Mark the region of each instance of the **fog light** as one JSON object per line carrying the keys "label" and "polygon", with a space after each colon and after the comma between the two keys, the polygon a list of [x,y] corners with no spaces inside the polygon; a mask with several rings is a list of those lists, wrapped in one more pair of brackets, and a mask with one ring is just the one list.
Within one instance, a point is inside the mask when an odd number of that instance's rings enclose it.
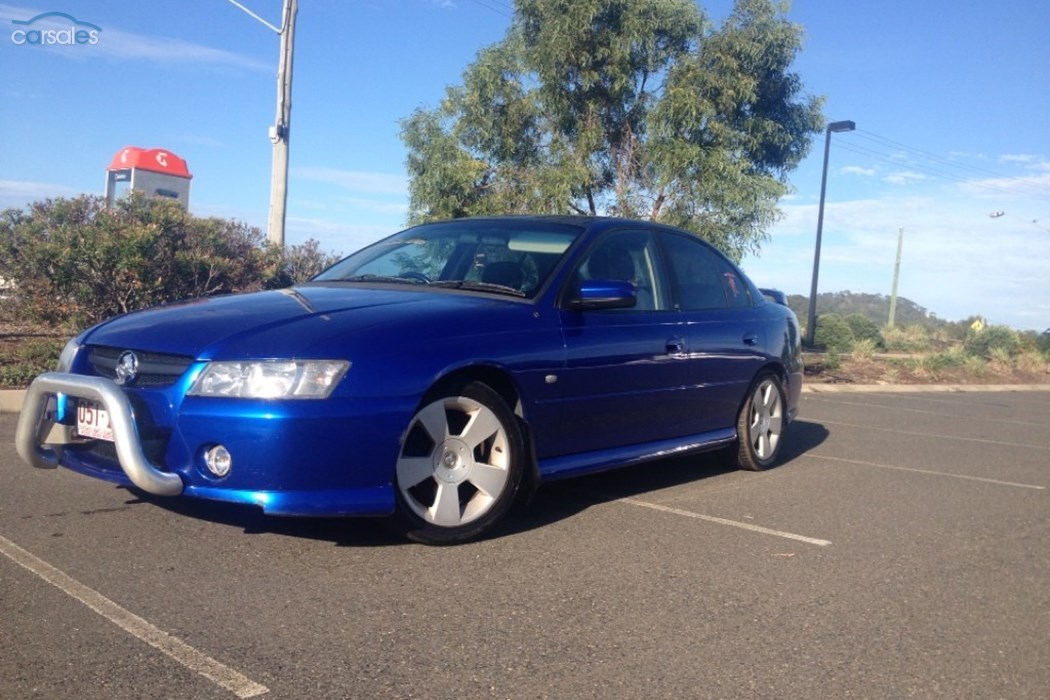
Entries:
{"label": "fog light", "polygon": [[208,469],[214,476],[222,478],[226,476],[230,471],[232,467],[232,457],[226,448],[220,445],[209,448],[205,454],[205,462]]}

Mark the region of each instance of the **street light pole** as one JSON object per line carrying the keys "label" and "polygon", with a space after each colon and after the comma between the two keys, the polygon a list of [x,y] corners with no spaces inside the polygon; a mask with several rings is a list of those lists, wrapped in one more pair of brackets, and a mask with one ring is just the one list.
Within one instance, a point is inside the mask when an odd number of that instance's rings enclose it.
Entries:
{"label": "street light pole", "polygon": [[853,131],[856,127],[855,122],[846,120],[829,123],[826,128],[821,185],[818,212],[818,216],[815,251],[810,295],[809,299],[806,340],[806,346],[812,348],[814,344],[816,321],[816,300],[818,284],[819,266],[827,179],[831,134],[840,132]]}
{"label": "street light pole", "polygon": [[237,0],[226,0],[231,4],[280,35],[280,53],[277,77],[277,103],[275,124],[269,128],[269,136],[273,146],[273,155],[267,237],[269,244],[284,248],[287,193],[292,81],[295,23],[298,10],[298,0],[283,0],[282,23],[278,29]]}

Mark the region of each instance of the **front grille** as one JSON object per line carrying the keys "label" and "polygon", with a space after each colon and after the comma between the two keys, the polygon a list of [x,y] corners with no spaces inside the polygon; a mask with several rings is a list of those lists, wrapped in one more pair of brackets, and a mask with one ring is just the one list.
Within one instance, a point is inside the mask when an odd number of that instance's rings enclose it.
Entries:
{"label": "front grille", "polygon": [[[90,455],[96,458],[90,461],[95,468],[107,469],[111,471],[116,471],[120,469],[115,444],[100,440],[92,440],[84,443],[67,446],[65,449],[81,455]],[[170,434],[164,433],[148,438],[144,437],[140,439],[140,445],[147,459],[155,465],[161,467],[166,467],[166,455]],[[102,460],[101,464],[98,460]]]}
{"label": "front grille", "polygon": [[[134,350],[138,360],[138,373],[132,385],[140,387],[164,387],[173,384],[185,371],[193,361],[192,357]],[[112,379],[116,379],[116,368],[119,357],[127,348],[92,346],[89,351],[88,360],[95,373],[100,376]]]}

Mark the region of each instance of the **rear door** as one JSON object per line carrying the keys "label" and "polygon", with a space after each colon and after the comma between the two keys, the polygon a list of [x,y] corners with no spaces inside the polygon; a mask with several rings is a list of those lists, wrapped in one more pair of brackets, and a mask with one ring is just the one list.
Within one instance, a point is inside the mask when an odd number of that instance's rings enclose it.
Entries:
{"label": "rear door", "polygon": [[668,274],[674,294],[674,304],[683,320],[689,348],[686,377],[691,433],[702,433],[734,427],[736,415],[754,375],[766,361],[760,350],[765,345],[763,320],[740,273],[718,252],[694,236],[667,232],[660,239],[666,255]]}

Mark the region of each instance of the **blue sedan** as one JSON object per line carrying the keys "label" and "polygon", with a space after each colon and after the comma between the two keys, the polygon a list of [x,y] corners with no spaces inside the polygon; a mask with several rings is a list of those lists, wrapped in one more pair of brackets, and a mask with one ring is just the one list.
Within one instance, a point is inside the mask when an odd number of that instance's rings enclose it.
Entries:
{"label": "blue sedan", "polygon": [[797,412],[803,374],[798,321],[787,307],[767,299],[733,263],[693,234],[666,226],[620,219],[571,217],[492,217],[439,222],[409,228],[345,258],[312,280],[289,289],[195,300],[115,317],[80,334],[64,348],[57,371],[39,376],[28,390],[16,434],[17,450],[34,467],[62,467],[155,494],[251,504],[270,514],[294,516],[399,516],[409,537],[432,545],[460,542],[482,535],[504,516],[521,494],[541,483],[689,451],[725,448],[744,469],[762,470],[776,463],[785,429]]}

